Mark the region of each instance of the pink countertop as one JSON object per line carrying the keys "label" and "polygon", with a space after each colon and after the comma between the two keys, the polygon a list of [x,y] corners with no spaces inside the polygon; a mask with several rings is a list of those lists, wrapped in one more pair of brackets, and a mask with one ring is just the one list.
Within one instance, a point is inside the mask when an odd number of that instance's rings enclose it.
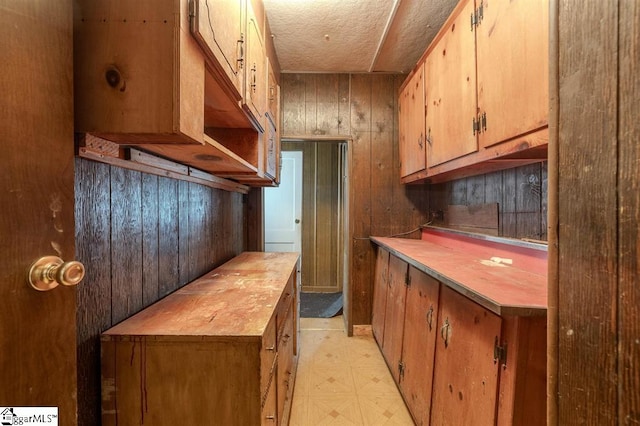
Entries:
{"label": "pink countertop", "polygon": [[388,250],[393,254],[488,309],[499,315],[531,316],[536,315],[546,315],[547,296],[546,252],[542,245],[531,244],[513,245],[501,243],[499,238],[494,238],[490,241],[472,238],[439,230],[427,230],[423,235],[423,240],[379,237],[370,237],[374,243]]}

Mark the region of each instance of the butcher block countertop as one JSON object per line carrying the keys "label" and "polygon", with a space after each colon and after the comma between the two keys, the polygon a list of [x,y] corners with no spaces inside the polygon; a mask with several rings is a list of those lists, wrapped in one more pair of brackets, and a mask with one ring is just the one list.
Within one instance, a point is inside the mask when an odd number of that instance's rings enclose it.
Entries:
{"label": "butcher block countertop", "polygon": [[517,245],[503,244],[496,238],[491,241],[477,240],[435,229],[423,232],[423,240],[379,237],[370,237],[374,243],[386,249],[391,253],[498,315],[531,316],[546,315],[547,304],[546,250],[542,244],[525,244]]}
{"label": "butcher block countertop", "polygon": [[260,339],[291,276],[298,260],[298,253],[244,252],[221,266],[190,283],[121,323],[103,333],[102,339],[127,338],[134,336],[153,336],[153,340],[172,340],[179,336],[181,341],[187,340],[191,337],[195,340],[216,340],[233,337],[250,340]]}

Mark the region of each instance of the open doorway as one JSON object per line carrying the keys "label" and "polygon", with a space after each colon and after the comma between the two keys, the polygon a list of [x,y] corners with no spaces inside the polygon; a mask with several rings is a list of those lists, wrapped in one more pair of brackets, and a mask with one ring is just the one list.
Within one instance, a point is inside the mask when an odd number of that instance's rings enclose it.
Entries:
{"label": "open doorway", "polygon": [[287,168],[293,166],[293,162],[287,159],[294,155],[300,155],[302,159],[302,180],[301,212],[299,218],[301,265],[301,316],[325,317],[343,313],[344,309],[348,272],[348,198],[348,144],[343,141],[282,141],[283,160],[280,188],[269,188],[265,190],[265,251],[283,251],[277,249],[283,245],[269,244],[273,227],[284,220],[289,221],[288,214],[279,213],[293,211],[277,193],[282,189],[291,191],[290,182],[285,181],[290,174]]}

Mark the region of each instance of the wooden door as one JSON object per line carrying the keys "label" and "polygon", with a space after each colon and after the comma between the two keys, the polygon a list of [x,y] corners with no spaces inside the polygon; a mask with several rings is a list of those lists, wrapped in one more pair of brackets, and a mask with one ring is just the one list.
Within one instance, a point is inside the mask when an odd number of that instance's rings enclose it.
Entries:
{"label": "wooden door", "polygon": [[415,71],[400,94],[399,103],[399,145],[401,162],[400,167],[402,178],[416,172],[426,169],[425,125],[424,62]]}
{"label": "wooden door", "polygon": [[27,273],[32,262],[44,255],[59,256],[66,261],[74,259],[74,193],[72,11],[71,0],[31,2],[11,0],[4,1],[0,15],[0,36],[3,46],[3,75],[0,81],[2,112],[0,126],[2,153],[0,157],[0,191],[3,207],[0,211],[0,253],[6,265],[0,269],[0,298],[3,302],[0,312],[0,369],[2,376],[0,403],[4,406],[58,406],[60,425],[76,425],[76,288],[59,286],[47,292],[36,291],[27,285]]}
{"label": "wooden door", "polygon": [[388,281],[389,252],[378,245],[377,252],[377,257],[375,269],[373,296],[372,321],[372,331],[379,345],[383,344],[385,314],[386,308]]}
{"label": "wooden door", "polygon": [[479,114],[486,115],[486,131],[483,127],[479,137],[480,147],[487,147],[519,136],[547,126],[549,105],[548,89],[549,83],[548,55],[549,9],[548,0],[533,1],[521,0],[494,0],[489,7],[483,7],[483,18],[477,29],[478,105]]}
{"label": "wooden door", "polygon": [[426,117],[427,165],[431,167],[477,151],[477,138],[472,126],[477,110],[475,52],[475,32],[470,31],[470,17],[474,9],[474,1],[467,0],[462,2],[445,25],[445,30],[437,43],[427,56],[425,66],[426,84]]}
{"label": "wooden door", "polygon": [[400,388],[417,425],[428,425],[430,417],[433,366],[438,325],[438,303],[440,283],[433,278],[411,266],[409,268],[410,284],[407,290],[405,316],[405,327],[402,354],[403,372],[401,376]]}
{"label": "wooden door", "polygon": [[500,341],[501,333],[501,318],[490,312],[451,289],[443,286],[441,291],[433,383],[431,415],[431,424],[440,425],[475,425],[479,426],[495,424],[499,362],[494,362],[494,347],[496,340]]}
{"label": "wooden door", "polygon": [[393,255],[390,255],[389,264],[389,274],[385,317],[384,322],[384,332],[382,352],[396,382],[399,382],[399,365],[402,353],[402,344],[405,314],[406,282],[408,267],[408,263]]}
{"label": "wooden door", "polygon": [[249,1],[247,7],[247,48],[245,68],[245,94],[244,99],[245,105],[259,126],[264,126],[262,120],[266,111],[267,106],[266,99],[267,84],[266,73],[266,52],[258,23]]}
{"label": "wooden door", "polygon": [[245,44],[245,0],[192,0],[193,15],[191,19],[191,30],[195,38],[211,60],[211,64],[219,71],[229,79],[238,92],[238,98],[243,92],[243,68]]}

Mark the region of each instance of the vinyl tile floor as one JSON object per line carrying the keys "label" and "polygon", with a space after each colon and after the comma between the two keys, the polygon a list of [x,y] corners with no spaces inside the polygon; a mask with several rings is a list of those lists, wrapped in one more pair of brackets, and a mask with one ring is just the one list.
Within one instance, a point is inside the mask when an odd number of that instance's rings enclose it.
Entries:
{"label": "vinyl tile floor", "polygon": [[410,416],[370,330],[365,330],[350,338],[343,330],[343,320],[342,315],[328,319],[318,318],[300,318],[300,353],[289,426],[344,425],[414,425]]}

